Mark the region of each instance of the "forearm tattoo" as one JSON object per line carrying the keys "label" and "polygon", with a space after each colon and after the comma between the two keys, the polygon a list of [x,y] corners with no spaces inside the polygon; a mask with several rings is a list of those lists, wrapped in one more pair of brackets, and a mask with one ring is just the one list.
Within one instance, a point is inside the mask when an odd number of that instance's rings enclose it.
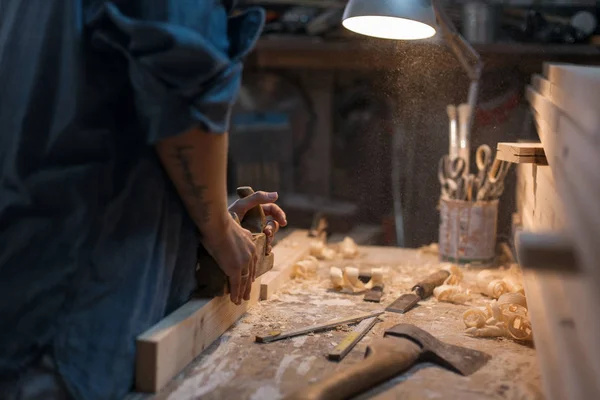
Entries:
{"label": "forearm tattoo", "polygon": [[192,205],[191,213],[193,219],[200,223],[207,223],[210,219],[210,213],[209,208],[212,203],[205,199],[205,193],[207,189],[207,185],[198,184],[195,179],[190,163],[191,156],[190,153],[195,148],[192,146],[176,146],[174,157],[181,171],[184,187],[184,195],[189,201],[185,202]]}

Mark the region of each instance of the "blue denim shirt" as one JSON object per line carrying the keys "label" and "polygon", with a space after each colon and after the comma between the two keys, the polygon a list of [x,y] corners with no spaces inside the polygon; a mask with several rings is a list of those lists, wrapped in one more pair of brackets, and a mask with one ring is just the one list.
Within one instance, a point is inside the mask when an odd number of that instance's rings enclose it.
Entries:
{"label": "blue denim shirt", "polygon": [[70,392],[75,398],[96,399],[120,398],[130,390],[134,377],[135,337],[187,300],[194,287],[196,230],[158,160],[152,144],[196,125],[216,134],[227,131],[230,110],[240,86],[242,61],[258,37],[265,17],[262,11],[256,8],[230,18],[228,7],[220,0],[2,0],[0,12],[0,378],[18,375],[45,353],[51,353]]}

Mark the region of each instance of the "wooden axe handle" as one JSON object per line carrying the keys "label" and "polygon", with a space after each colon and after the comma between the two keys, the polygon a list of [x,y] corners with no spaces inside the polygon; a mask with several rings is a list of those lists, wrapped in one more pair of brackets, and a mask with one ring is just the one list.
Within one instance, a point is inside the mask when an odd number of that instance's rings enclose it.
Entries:
{"label": "wooden axe handle", "polygon": [[409,339],[393,337],[374,340],[367,350],[367,355],[364,360],[348,368],[333,374],[286,397],[285,400],[342,400],[351,398],[410,369],[417,361],[421,353],[421,347]]}

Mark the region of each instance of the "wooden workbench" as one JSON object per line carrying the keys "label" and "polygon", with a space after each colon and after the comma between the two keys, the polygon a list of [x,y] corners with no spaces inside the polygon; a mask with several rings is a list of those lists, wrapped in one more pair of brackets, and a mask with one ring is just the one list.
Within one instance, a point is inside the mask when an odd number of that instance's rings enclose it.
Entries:
{"label": "wooden workbench", "polygon": [[[359,397],[382,399],[421,399],[425,398],[454,399],[542,399],[540,376],[533,348],[504,339],[481,339],[466,337],[461,315],[469,306],[438,303],[434,298],[424,301],[406,315],[386,313],[383,318],[340,364],[326,360],[326,353],[347,334],[342,330],[333,330],[265,344],[254,343],[255,334],[269,331],[273,328],[293,329],[339,317],[380,309],[409,289],[417,280],[440,268],[436,256],[415,250],[370,246],[361,248],[361,257],[356,260],[321,262],[318,279],[306,281],[291,281],[277,294],[267,301],[260,302],[154,398],[175,400],[194,399],[243,399],[262,400],[277,399],[346,365],[361,361],[367,345],[373,337],[381,337],[385,329],[401,322],[416,324],[445,342],[473,348],[489,353],[493,357],[489,363],[470,377],[463,377],[430,364],[415,367],[408,373],[377,389]],[[389,266],[386,282],[385,296],[381,304],[363,302],[362,295],[341,294],[329,289],[328,270],[331,265],[342,267],[349,265],[361,266]],[[477,270],[465,270],[465,283],[474,287]],[[476,294],[470,305],[484,305],[487,299]]]}

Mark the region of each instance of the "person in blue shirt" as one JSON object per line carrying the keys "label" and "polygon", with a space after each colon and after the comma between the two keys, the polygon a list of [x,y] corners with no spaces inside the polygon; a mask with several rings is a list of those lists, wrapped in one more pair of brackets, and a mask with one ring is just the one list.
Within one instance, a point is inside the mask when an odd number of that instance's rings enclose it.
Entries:
{"label": "person in blue shirt", "polygon": [[231,281],[231,300],[238,304],[248,298],[256,260],[251,234],[234,222],[230,211],[242,216],[251,207],[260,203],[272,220],[265,230],[269,239],[286,220],[283,211],[274,204],[278,194],[260,192],[228,209],[226,187],[229,112],[239,91],[243,59],[257,40],[264,22],[263,10],[256,8],[231,16],[231,0],[0,0],[0,399],[120,399],[132,388],[136,337],[189,299],[195,288],[196,250],[199,242],[212,254]]}

